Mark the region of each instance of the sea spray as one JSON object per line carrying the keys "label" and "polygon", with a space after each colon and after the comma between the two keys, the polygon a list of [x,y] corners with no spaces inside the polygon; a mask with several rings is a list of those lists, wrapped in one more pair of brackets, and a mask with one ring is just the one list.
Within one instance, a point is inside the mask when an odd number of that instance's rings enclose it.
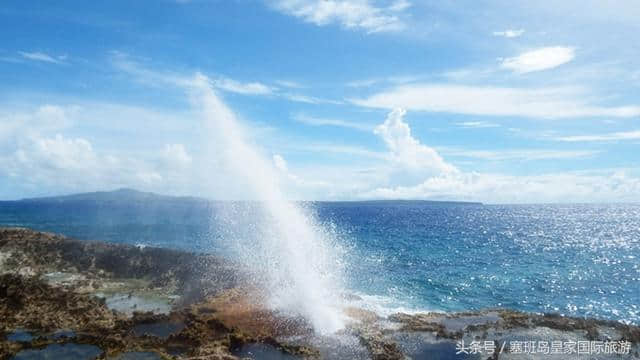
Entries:
{"label": "sea spray", "polygon": [[242,212],[242,219],[230,217],[229,222],[235,221],[249,226],[229,226],[230,236],[236,239],[237,249],[262,283],[268,306],[295,316],[302,316],[309,320],[317,332],[328,334],[336,331],[344,326],[339,303],[341,280],[341,262],[334,249],[334,238],[314,220],[304,208],[286,199],[280,187],[278,175],[271,163],[246,141],[243,129],[234,114],[218,97],[206,77],[199,75],[194,82],[194,101],[201,107],[206,125],[224,166],[238,183],[246,184],[248,195],[258,201],[251,204],[260,208]]}

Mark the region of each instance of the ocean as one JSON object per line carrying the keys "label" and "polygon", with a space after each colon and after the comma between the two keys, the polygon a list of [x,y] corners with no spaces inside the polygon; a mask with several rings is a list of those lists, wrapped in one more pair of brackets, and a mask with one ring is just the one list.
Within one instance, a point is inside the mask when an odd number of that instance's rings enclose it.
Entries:
{"label": "ocean", "polygon": [[[361,305],[381,313],[429,311],[460,311],[499,307],[534,312],[552,312],[566,315],[617,320],[640,325],[640,204],[594,205],[495,205],[440,203],[413,201],[386,201],[381,202],[313,202],[304,205],[322,225],[337,235],[344,257],[347,290],[361,298]],[[168,199],[136,202],[78,200],[70,201],[34,201],[0,202],[0,226],[17,226],[59,233],[75,238],[174,248],[232,256],[225,232],[220,229],[220,209],[229,205],[194,199]]]}

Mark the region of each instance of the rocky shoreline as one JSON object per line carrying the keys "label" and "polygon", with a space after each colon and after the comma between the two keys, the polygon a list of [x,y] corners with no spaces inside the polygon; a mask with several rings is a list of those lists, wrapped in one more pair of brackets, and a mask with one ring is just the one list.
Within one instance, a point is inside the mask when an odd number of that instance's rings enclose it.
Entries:
{"label": "rocky shoreline", "polygon": [[234,359],[244,358],[265,359],[341,358],[374,359],[568,359],[631,359],[639,357],[640,328],[612,321],[564,317],[551,314],[531,314],[502,309],[465,313],[396,314],[383,318],[372,312],[354,307],[345,307],[345,314],[351,321],[341,333],[333,337],[316,336],[305,319],[288,317],[261,307],[259,296],[237,265],[213,255],[194,254],[175,250],[69,239],[63,236],[18,228],[0,228],[0,359],[72,358],[85,359]]}

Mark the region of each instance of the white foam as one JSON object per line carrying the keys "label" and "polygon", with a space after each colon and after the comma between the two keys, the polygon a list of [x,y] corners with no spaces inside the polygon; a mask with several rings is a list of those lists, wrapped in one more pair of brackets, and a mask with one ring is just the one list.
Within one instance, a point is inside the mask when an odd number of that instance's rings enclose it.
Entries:
{"label": "white foam", "polygon": [[387,317],[390,315],[398,313],[403,313],[411,315],[415,314],[431,312],[442,312],[439,310],[431,309],[423,307],[418,307],[390,296],[375,295],[360,293],[354,293],[361,299],[349,301],[349,305],[373,312],[382,317]]}

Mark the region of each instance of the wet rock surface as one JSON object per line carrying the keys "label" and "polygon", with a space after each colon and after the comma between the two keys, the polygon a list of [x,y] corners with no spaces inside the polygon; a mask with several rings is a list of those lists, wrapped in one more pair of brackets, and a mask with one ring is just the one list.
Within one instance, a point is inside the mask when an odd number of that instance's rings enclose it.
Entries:
{"label": "wet rock surface", "polygon": [[[262,306],[260,293],[247,282],[240,268],[229,262],[211,255],[198,255],[174,250],[74,240],[62,236],[23,229],[0,229],[0,359],[72,358],[127,359],[314,359],[318,358],[339,359],[566,359],[570,358],[625,359],[639,358],[640,328],[618,322],[565,317],[551,314],[531,314],[502,309],[450,314],[441,313],[397,314],[384,318],[370,311],[352,307],[343,309],[350,322],[340,334],[329,336],[317,335],[306,320],[269,310]],[[564,354],[522,353],[513,343],[555,341],[569,342],[610,343],[629,342],[627,354]],[[482,345],[481,351],[473,352],[470,344]],[[495,348],[493,354],[485,350]]]}

